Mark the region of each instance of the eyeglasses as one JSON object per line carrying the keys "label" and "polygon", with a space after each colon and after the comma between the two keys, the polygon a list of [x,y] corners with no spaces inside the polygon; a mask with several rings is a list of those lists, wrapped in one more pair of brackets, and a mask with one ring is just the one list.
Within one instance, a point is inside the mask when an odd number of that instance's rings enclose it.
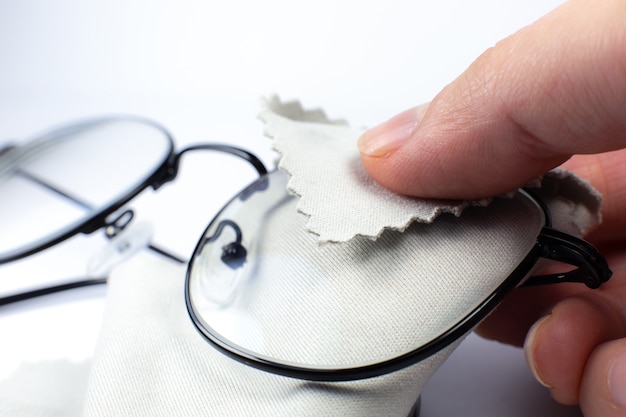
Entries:
{"label": "eyeglasses", "polygon": [[[132,118],[92,120],[56,131],[23,146],[5,149],[0,156],[0,201],[12,200],[12,216],[30,216],[20,227],[6,221],[0,227],[14,227],[12,235],[20,235],[22,226],[34,223],[40,232],[26,235],[18,241],[0,242],[0,265],[46,249],[74,235],[126,223],[129,219],[109,217],[147,187],[157,188],[176,177],[181,155],[192,150],[206,149],[233,153],[254,165],[260,177],[238,194],[210,221],[188,264],[185,285],[185,300],[189,315],[200,334],[217,349],[244,364],[281,375],[317,381],[343,381],[374,377],[395,371],[422,361],[463,337],[494,309],[510,291],[519,286],[578,281],[596,289],[612,275],[603,257],[587,242],[552,228],[549,210],[538,197],[522,189],[509,199],[496,199],[490,206],[469,208],[459,217],[443,215],[431,224],[414,223],[405,232],[385,231],[377,241],[358,237],[347,243],[321,245],[304,227],[306,218],[296,211],[296,198],[287,192],[287,175],[280,171],[267,172],[262,163],[248,151],[225,145],[202,145],[175,152],[173,142],[167,131],[153,122]],[[109,178],[93,178],[103,183],[80,190],[71,184],[74,169],[67,169],[67,161],[81,163],[80,175],[92,175],[102,157],[119,162],[120,169]],[[42,213],[32,210],[43,207],[42,199],[54,195],[74,207],[73,215],[41,221]],[[576,266],[569,272],[529,278],[540,257]],[[149,152],[146,165],[136,165],[133,155]],[[121,146],[134,150],[118,161]],[[32,189],[33,195],[24,196],[24,189]]]}
{"label": "eyeglasses", "polygon": [[183,259],[149,242],[145,231],[127,233],[135,212],[125,206],[148,187],[156,190],[177,177],[183,155],[197,151],[213,151],[231,154],[248,161],[261,176],[267,172],[261,161],[249,152],[231,146],[207,143],[189,146],[181,150],[175,150],[172,135],[162,126],[149,120],[136,117],[117,117],[87,120],[53,130],[25,143],[6,146],[0,150],[0,256],[0,266],[41,252],[79,234],[90,234],[103,228],[107,237],[119,240],[109,257],[101,257],[91,264],[90,278],[48,287],[0,298],[0,305],[73,288],[104,283],[107,266],[128,256],[146,244],[149,249],[180,263],[186,263]]}

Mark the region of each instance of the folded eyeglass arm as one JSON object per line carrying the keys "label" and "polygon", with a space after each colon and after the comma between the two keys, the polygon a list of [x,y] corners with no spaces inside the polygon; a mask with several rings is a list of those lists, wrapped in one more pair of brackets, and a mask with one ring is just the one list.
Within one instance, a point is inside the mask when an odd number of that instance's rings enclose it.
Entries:
{"label": "folded eyeglass arm", "polygon": [[583,240],[569,234],[544,226],[537,240],[537,245],[539,249],[540,257],[568,264],[578,268],[567,272],[535,276],[528,279],[522,286],[533,286],[566,282],[583,283],[588,287],[593,289],[597,288],[611,277],[612,273],[605,259],[594,246]]}

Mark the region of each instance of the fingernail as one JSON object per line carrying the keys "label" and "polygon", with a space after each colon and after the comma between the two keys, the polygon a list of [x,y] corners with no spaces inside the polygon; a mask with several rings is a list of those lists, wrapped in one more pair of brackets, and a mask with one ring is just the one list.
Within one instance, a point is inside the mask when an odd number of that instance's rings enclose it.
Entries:
{"label": "fingernail", "polygon": [[412,136],[420,122],[422,117],[428,106],[428,103],[405,111],[397,115],[385,122],[364,132],[358,142],[358,147],[360,152],[365,155],[372,156],[383,156],[396,150]]}
{"label": "fingernail", "polygon": [[542,379],[537,370],[536,366],[536,362],[534,356],[534,345],[537,333],[539,329],[551,316],[549,315],[544,317],[539,320],[532,326],[527,334],[524,344],[524,351],[526,360],[533,375],[536,380],[542,385],[547,388],[551,388],[551,386]]}
{"label": "fingernail", "polygon": [[622,407],[626,407],[626,352],[624,352],[615,358],[609,372],[609,376],[608,385],[614,404]]}

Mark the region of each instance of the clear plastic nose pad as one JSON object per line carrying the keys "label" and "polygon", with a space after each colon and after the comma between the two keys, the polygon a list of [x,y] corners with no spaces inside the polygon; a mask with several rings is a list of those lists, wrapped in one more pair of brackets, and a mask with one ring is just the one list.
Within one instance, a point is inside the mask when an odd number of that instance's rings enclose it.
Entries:
{"label": "clear plastic nose pad", "polygon": [[243,245],[235,240],[233,233],[222,228],[220,232],[216,232],[212,238],[206,238],[196,261],[196,265],[198,278],[194,289],[197,293],[203,307],[208,308],[219,309],[229,305],[240,295],[246,285],[245,279],[247,275],[243,266],[247,260],[247,251]]}
{"label": "clear plastic nose pad", "polygon": [[106,276],[118,265],[149,245],[154,233],[152,223],[145,222],[140,222],[132,223],[122,231],[111,239],[105,247],[91,258],[87,267],[87,272],[90,277],[97,277]]}

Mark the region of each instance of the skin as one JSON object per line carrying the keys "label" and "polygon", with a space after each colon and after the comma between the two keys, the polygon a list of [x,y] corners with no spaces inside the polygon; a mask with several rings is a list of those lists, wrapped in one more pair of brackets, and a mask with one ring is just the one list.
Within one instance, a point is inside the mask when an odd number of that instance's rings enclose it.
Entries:
{"label": "skin", "polygon": [[573,284],[518,290],[477,330],[482,336],[517,345],[524,345],[529,366],[539,381],[549,388],[554,398],[563,404],[579,404],[586,417],[626,416],[626,371],[622,372],[617,359],[626,354],[626,149],[626,65],[626,0],[572,0],[486,51],[458,78],[437,95],[431,103],[412,109],[365,133],[359,142],[363,163],[372,177],[385,187],[407,195],[442,198],[475,198],[498,194],[519,187],[553,167],[561,165],[586,179],[603,194],[603,223],[586,238],[601,250],[615,274],[600,290],[589,290]]}

